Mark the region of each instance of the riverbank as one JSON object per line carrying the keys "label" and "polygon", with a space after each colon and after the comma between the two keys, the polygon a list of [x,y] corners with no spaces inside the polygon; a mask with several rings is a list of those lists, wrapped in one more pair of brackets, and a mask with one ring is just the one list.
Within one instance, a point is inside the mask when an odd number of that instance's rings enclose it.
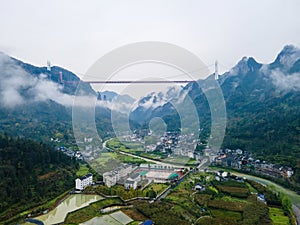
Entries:
{"label": "riverbank", "polygon": [[252,180],[267,186],[273,186],[276,191],[284,193],[290,198],[293,204],[293,211],[296,218],[298,224],[300,224],[300,197],[296,192],[286,188],[272,181],[262,178],[251,175],[233,171],[231,169],[230,173],[236,176],[243,177],[247,179]]}
{"label": "riverbank", "polygon": [[241,175],[247,178],[248,179],[253,180],[257,182],[261,183],[265,185],[270,185],[274,186],[276,191],[285,193],[291,200],[293,204],[293,211],[297,221],[297,224],[300,224],[300,196],[295,192],[281,186],[271,181],[261,178],[250,175],[238,173],[231,173],[237,176],[241,176]]}

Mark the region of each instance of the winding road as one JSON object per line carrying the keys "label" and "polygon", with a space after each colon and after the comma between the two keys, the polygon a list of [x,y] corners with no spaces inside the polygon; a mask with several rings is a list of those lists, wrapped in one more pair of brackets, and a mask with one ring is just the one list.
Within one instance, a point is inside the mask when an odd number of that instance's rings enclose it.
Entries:
{"label": "winding road", "polygon": [[168,166],[176,168],[190,168],[189,166],[179,165],[177,165],[170,163],[159,161],[140,156],[130,153],[122,151],[118,150],[120,151],[114,151],[116,150],[107,147],[106,143],[110,140],[112,139],[107,139],[109,140],[104,141],[102,146],[104,150],[105,149],[108,149],[117,153],[133,157],[144,160],[145,161],[153,163],[164,166]]}

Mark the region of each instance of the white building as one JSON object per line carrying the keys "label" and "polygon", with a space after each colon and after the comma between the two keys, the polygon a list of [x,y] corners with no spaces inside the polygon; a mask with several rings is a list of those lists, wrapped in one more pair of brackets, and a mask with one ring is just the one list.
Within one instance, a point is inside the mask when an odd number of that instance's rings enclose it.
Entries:
{"label": "white building", "polygon": [[120,179],[125,177],[129,175],[131,173],[136,169],[137,169],[137,166],[135,166],[127,164],[123,164],[123,165],[118,167],[112,171],[104,173],[103,176],[103,180],[105,184],[107,187],[111,187],[115,185]]}
{"label": "white building", "polygon": [[127,179],[124,184],[125,189],[128,190],[131,188],[133,188],[135,190],[137,187],[137,182],[132,180],[129,180]]}
{"label": "white building", "polygon": [[288,169],[286,173],[288,178],[290,178],[294,173],[295,172],[291,169]]}
{"label": "white building", "polygon": [[113,172],[112,170],[111,172],[107,172],[103,174],[103,181],[107,187],[111,187],[115,185],[116,185],[116,184],[119,179],[119,178],[118,174]]}
{"label": "white building", "polygon": [[139,173],[137,173],[127,179],[124,184],[125,189],[127,189],[127,190],[131,188],[133,188],[135,190],[137,187],[138,182],[141,181],[141,177]]}
{"label": "white building", "polygon": [[76,179],[75,182],[75,188],[78,190],[84,190],[85,188],[93,183],[93,177],[91,173],[87,174],[86,175]]}
{"label": "white building", "polygon": [[229,176],[229,173],[225,171],[224,171],[221,170],[217,172],[217,175],[223,178],[225,178]]}
{"label": "white building", "polygon": [[243,150],[239,149],[237,149],[236,152],[237,154],[242,155],[243,154]]}

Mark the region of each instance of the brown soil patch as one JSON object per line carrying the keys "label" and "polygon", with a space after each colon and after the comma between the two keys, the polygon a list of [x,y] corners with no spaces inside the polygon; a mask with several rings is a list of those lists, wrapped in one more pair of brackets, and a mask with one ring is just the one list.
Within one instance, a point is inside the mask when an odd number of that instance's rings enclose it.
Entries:
{"label": "brown soil patch", "polygon": [[122,209],[121,211],[127,215],[131,218],[136,221],[143,221],[147,219],[145,216],[133,209]]}

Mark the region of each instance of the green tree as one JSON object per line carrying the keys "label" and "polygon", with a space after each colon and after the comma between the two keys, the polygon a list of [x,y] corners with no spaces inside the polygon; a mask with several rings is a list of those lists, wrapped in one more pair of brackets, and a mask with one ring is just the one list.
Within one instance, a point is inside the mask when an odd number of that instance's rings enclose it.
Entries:
{"label": "green tree", "polygon": [[282,193],[280,195],[282,206],[284,210],[286,213],[290,213],[292,210],[292,203],[290,198],[286,195]]}

